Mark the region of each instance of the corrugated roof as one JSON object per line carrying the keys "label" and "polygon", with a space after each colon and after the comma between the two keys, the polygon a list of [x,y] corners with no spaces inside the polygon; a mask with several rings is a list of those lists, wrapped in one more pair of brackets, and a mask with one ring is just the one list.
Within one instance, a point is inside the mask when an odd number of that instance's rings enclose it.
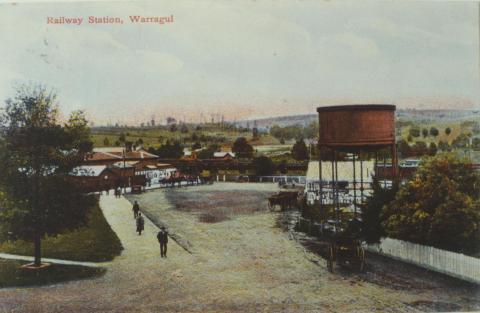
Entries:
{"label": "corrugated roof", "polygon": [[[338,161],[337,167],[338,171],[338,181],[346,181],[353,182],[353,162],[349,161]],[[319,181],[319,161],[309,161],[306,179],[308,180]],[[374,161],[363,161],[363,180],[366,182],[372,182],[372,177],[370,176],[374,174]],[[332,181],[332,161],[322,161],[322,177],[324,181]],[[360,182],[360,162],[356,160],[355,165],[355,172],[356,180]]]}

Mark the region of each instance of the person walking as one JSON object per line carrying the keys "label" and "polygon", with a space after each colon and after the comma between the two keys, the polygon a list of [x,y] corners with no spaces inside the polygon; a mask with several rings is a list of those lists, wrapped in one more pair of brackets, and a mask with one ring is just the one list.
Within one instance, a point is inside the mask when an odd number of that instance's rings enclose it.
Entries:
{"label": "person walking", "polygon": [[141,233],[144,229],[144,219],[140,212],[139,212],[137,217],[136,220],[136,232],[137,230],[139,237],[141,234]]}
{"label": "person walking", "polygon": [[157,237],[158,240],[160,244],[160,249],[161,257],[167,257],[167,251],[168,237],[168,233],[165,228],[165,227],[162,226],[160,231],[158,232]]}
{"label": "person walking", "polygon": [[140,210],[139,205],[137,201],[134,201],[134,203],[132,209],[134,213],[134,219],[136,219],[138,215]]}

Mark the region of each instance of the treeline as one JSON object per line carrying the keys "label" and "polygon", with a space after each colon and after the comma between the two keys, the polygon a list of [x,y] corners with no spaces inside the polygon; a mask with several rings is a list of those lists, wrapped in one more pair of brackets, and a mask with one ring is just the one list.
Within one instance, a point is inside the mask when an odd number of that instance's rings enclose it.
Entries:
{"label": "treeline", "polygon": [[317,138],[319,130],[318,126],[318,122],[313,122],[306,126],[298,125],[293,125],[282,127],[277,125],[273,125],[270,129],[270,134],[277,139],[283,144],[287,140],[297,139],[304,138]]}

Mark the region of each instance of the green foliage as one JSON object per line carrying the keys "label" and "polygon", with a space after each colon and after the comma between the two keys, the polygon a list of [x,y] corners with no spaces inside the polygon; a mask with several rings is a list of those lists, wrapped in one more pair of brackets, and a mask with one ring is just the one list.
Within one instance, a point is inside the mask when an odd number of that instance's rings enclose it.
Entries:
{"label": "green foliage", "polygon": [[418,141],[412,146],[409,145],[408,142],[402,139],[397,144],[397,148],[400,155],[400,156],[404,158],[409,157],[421,157],[427,155],[435,155],[437,150],[436,144],[432,143],[431,143],[428,147],[426,143],[422,141]]}
{"label": "green foliage", "polygon": [[280,160],[282,161],[278,164],[277,169],[281,174],[287,174],[288,171],[287,166],[287,161],[285,160]]}
{"label": "green foliage", "polygon": [[188,133],[189,131],[189,130],[186,124],[182,123],[181,127],[180,128],[181,133]]}
{"label": "green foliage", "polygon": [[177,159],[183,156],[184,155],[183,151],[183,147],[181,145],[178,141],[171,143],[168,139],[167,142],[163,145],[156,149],[152,147],[148,148],[148,152],[155,154],[159,156],[159,158],[170,159]]}
{"label": "green foliage", "polygon": [[319,126],[318,122],[313,122],[303,128],[303,138],[317,138],[319,134]]}
{"label": "green foliage", "polygon": [[20,267],[27,262],[10,260],[0,260],[0,288],[12,287],[31,286],[49,285],[74,280],[98,277],[106,273],[106,268],[101,268],[88,267],[73,265],[65,265],[53,264],[50,266],[41,270],[27,270]]}
{"label": "green foliage", "polygon": [[251,158],[253,155],[253,147],[249,144],[248,143],[245,137],[238,137],[233,144],[232,148],[232,152],[233,152],[240,158]]}
{"label": "green foliage", "polygon": [[464,133],[462,133],[459,135],[452,141],[451,146],[458,149],[467,147],[469,143],[469,136]]}
{"label": "green foliage", "polygon": [[394,200],[385,206],[383,225],[388,236],[421,244],[428,245],[443,249],[465,253],[474,253],[480,250],[479,240],[480,236],[480,178],[478,172],[472,171],[466,160],[459,159],[455,154],[442,154],[435,157],[429,157],[424,160],[413,178],[401,187]]}
{"label": "green foliage", "polygon": [[414,126],[410,127],[409,131],[409,135],[413,137],[419,137],[420,135],[420,128],[417,127],[417,126]]}
{"label": "green foliage", "polygon": [[217,144],[212,144],[207,147],[207,148],[200,151],[197,155],[198,158],[201,159],[211,159],[214,157],[214,153],[220,151],[220,146]]}
{"label": "green foliage", "polygon": [[429,133],[428,129],[424,128],[422,130],[422,135],[425,139],[427,137]]}
{"label": "green foliage", "polygon": [[317,122],[313,122],[308,125],[304,127],[300,125],[293,125],[282,127],[277,125],[273,125],[270,129],[270,134],[274,137],[281,141],[303,138],[314,138],[318,137],[319,127]]}
{"label": "green foliage", "polygon": [[275,172],[275,166],[273,162],[270,158],[263,156],[262,156],[255,158],[253,161],[253,165],[256,175],[262,176],[266,176],[271,175]]}
{"label": "green foliage", "polygon": [[450,144],[449,146],[448,142],[443,141],[439,141],[438,148],[440,150],[444,152],[450,152],[452,150]]}
{"label": "green foliage", "polygon": [[439,134],[439,130],[435,127],[431,127],[430,130],[430,135],[434,137],[437,137]]}
{"label": "green foliage", "polygon": [[107,148],[110,144],[110,142],[108,138],[106,137],[105,137],[103,142],[104,146],[107,146]]}
{"label": "green foliage", "polygon": [[[120,255],[123,248],[119,239],[105,219],[101,210],[98,204],[98,199],[96,199],[88,209],[87,220],[86,224],[78,229],[53,236],[47,236],[42,242],[41,252],[44,257],[80,261],[98,262],[111,261],[116,256]],[[33,245],[31,242],[22,240],[6,240],[4,238],[0,240],[0,252],[22,255],[32,255]]]}
{"label": "green foliage", "polygon": [[406,140],[402,139],[398,142],[397,143],[397,150],[400,155],[400,157],[405,158],[411,156],[411,150],[410,146]]}
{"label": "green foliage", "polygon": [[452,128],[449,127],[445,128],[445,133],[447,136],[450,135],[451,131],[451,129]]}
{"label": "green foliage", "polygon": [[[2,191],[0,218],[0,230],[3,234],[9,233],[12,238],[20,238],[28,240],[35,238],[36,247],[40,247],[40,239],[47,235],[53,235],[75,228],[85,223],[87,207],[91,204],[92,197],[80,194],[68,177],[72,169],[83,161],[86,154],[93,149],[87,121],[82,111],[73,112],[66,124],[62,125],[57,121],[58,110],[56,103],[56,96],[42,87],[27,87],[19,88],[14,99],[7,100],[5,110],[1,117],[0,127],[1,131],[0,152],[0,187]],[[41,257],[37,252],[35,261],[38,265]]]}
{"label": "green foliage", "polygon": [[428,155],[432,156],[436,155],[436,154],[438,150],[437,145],[433,142],[431,142],[428,149]]}
{"label": "green foliage", "polygon": [[473,149],[478,151],[479,149],[480,151],[480,138],[474,138],[472,141],[472,147]]}
{"label": "green foliage", "polygon": [[300,139],[296,141],[292,148],[292,155],[295,160],[302,161],[308,159],[308,150],[306,145],[303,139]]}
{"label": "green foliage", "polygon": [[394,182],[392,188],[382,188],[378,180],[379,179],[374,179],[372,186],[373,190],[371,195],[367,197],[367,201],[361,206],[362,211],[361,215],[362,219],[361,232],[361,237],[368,243],[378,243],[383,236],[384,238],[386,234],[382,224],[383,220],[383,207],[393,201],[398,190],[399,186],[398,182]]}

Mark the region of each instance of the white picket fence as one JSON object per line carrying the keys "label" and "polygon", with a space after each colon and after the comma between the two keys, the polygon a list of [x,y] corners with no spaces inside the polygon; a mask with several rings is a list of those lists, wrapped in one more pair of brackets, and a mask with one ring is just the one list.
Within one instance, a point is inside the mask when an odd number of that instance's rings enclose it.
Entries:
{"label": "white picket fence", "polygon": [[425,246],[391,238],[385,238],[378,244],[366,245],[366,250],[377,253],[426,268],[465,280],[480,284],[480,259],[428,246]]}

